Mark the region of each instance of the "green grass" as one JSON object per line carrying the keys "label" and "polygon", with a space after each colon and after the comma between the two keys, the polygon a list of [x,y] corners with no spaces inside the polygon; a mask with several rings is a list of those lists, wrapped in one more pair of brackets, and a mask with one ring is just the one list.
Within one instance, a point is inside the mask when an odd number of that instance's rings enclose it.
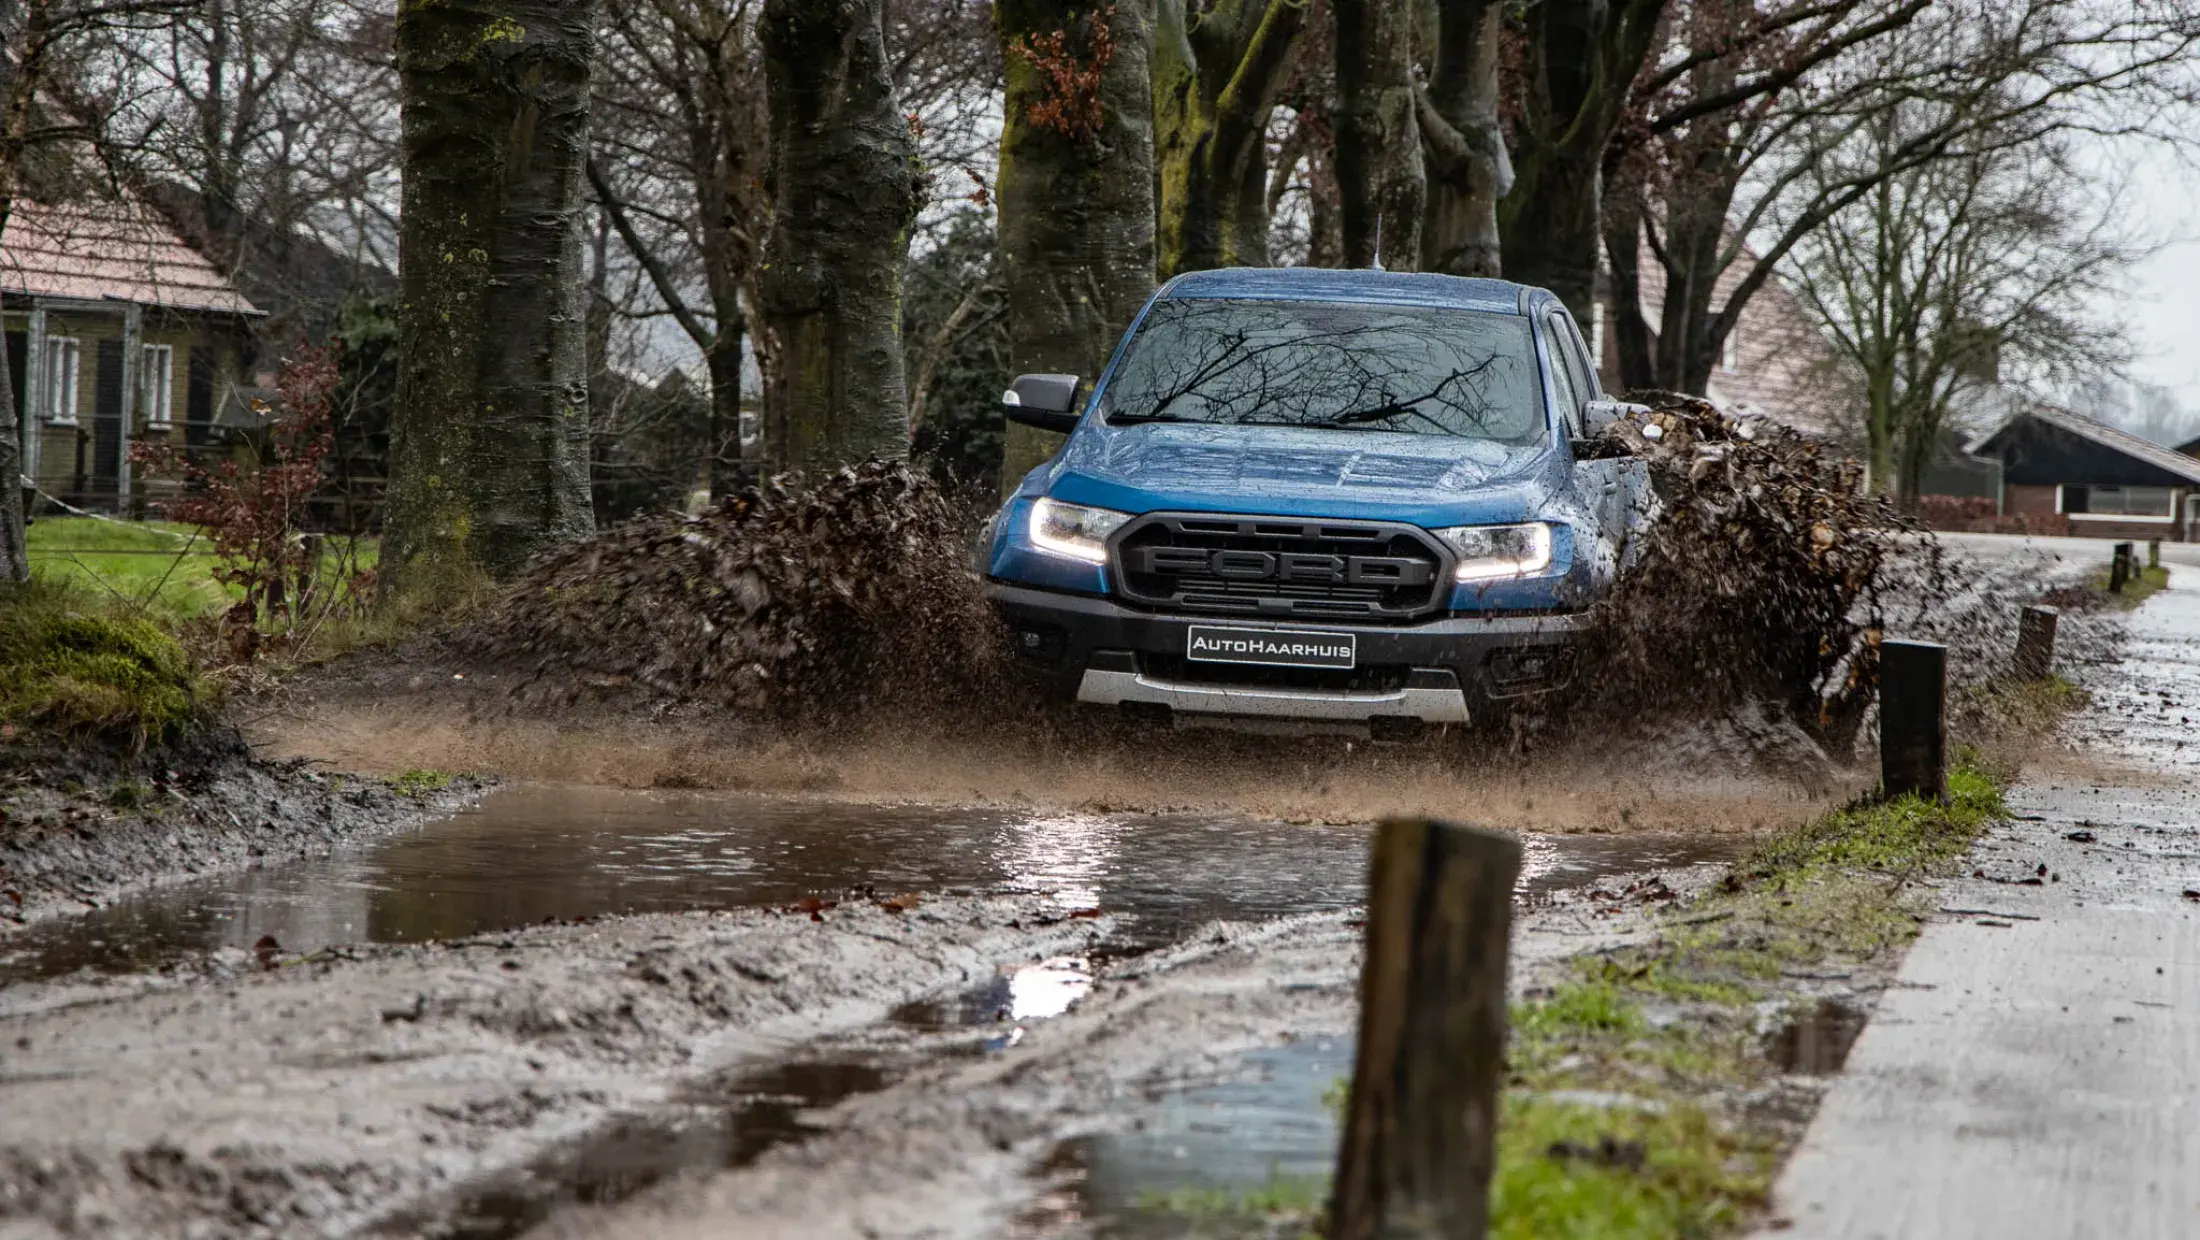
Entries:
{"label": "green grass", "polygon": [[213,700],[181,645],[156,624],[79,585],[36,580],[26,585],[0,587],[0,719],[10,737],[45,734],[73,740],[94,737],[124,738],[137,745],[174,737],[202,718]]}
{"label": "green grass", "polygon": [[156,621],[170,626],[230,606],[242,593],[213,579],[211,544],[191,527],[169,522],[122,522],[83,517],[47,517],[32,523],[26,533],[34,578],[99,593]]}
{"label": "green grass", "polygon": [[2143,546],[2136,551],[2133,574],[2127,581],[2125,589],[2121,594],[2109,594],[2108,587],[2112,570],[2104,567],[2091,574],[2088,581],[2090,588],[2105,595],[2114,602],[2123,607],[2135,607],[2168,584],[2169,573],[2166,567],[2143,567]]}
{"label": "green grass", "polygon": [[409,797],[419,798],[449,788],[455,777],[448,773],[427,769],[416,769],[403,772],[390,780],[392,790]]}
{"label": "green grass", "polygon": [[1251,1189],[1187,1188],[1142,1194],[1136,1206],[1141,1212],[1169,1216],[1185,1236],[1213,1240],[1242,1237],[1260,1237],[1264,1240],[1318,1240],[1329,1189],[1328,1176],[1293,1176],[1272,1172],[1266,1184]]}
{"label": "green grass", "polygon": [[1769,1146],[1737,1135],[1701,1106],[1676,1099],[1648,1109],[1580,1104],[1514,1092],[1501,1107],[1498,1164],[1492,1190],[1490,1235],[1505,1240],[1590,1240],[1690,1238],[1731,1234],[1767,1196],[1774,1160]]}
{"label": "green grass", "polygon": [[[239,588],[216,580],[212,542],[193,527],[169,521],[126,522],[86,517],[40,518],[27,530],[27,542],[34,578],[100,593],[128,610],[170,628],[226,609],[244,596]],[[332,537],[324,554],[318,588],[325,590],[340,587],[349,543]],[[357,543],[355,569],[372,569],[378,560],[379,540],[365,537]],[[361,625],[348,619],[333,626],[348,631]]]}

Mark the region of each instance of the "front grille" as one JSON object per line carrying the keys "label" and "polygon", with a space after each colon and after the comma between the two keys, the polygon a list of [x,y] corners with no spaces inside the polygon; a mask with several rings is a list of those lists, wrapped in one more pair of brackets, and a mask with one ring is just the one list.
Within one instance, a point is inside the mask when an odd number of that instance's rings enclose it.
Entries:
{"label": "front grille", "polygon": [[1404,620],[1433,610],[1450,575],[1450,560],[1433,537],[1415,527],[1385,522],[1341,522],[1280,518],[1153,514],[1129,522],[1113,541],[1112,554],[1126,598],[1156,608],[1193,613],[1257,617],[1370,621]]}

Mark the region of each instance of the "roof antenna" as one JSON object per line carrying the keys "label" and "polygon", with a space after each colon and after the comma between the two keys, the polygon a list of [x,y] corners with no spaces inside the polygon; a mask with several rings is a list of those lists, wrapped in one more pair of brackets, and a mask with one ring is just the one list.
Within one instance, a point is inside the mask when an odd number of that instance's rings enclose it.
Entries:
{"label": "roof antenna", "polygon": [[1373,242],[1373,252],[1369,266],[1370,270],[1380,272],[1385,270],[1381,261],[1382,245],[1382,218],[1380,210],[1378,210],[1375,226]]}

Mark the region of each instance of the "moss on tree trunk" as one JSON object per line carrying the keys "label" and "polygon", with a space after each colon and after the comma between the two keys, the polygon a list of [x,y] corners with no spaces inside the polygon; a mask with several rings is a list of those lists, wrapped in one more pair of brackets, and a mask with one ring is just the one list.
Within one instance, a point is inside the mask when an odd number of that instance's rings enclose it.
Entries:
{"label": "moss on tree trunk", "polygon": [[541,550],[591,533],[583,216],[595,6],[589,0],[401,0],[396,45],[403,82],[402,296],[384,571],[402,589],[435,591],[483,574],[508,576]]}
{"label": "moss on tree trunk", "polygon": [[[1009,49],[1021,39],[1063,31],[1089,38],[1091,6],[1055,0],[999,0],[994,11],[1005,60],[1006,98],[996,197],[1008,311],[1011,369],[1018,373],[1072,373],[1095,379],[1123,329],[1153,290],[1155,267],[1154,132],[1150,60],[1153,31],[1151,0],[1117,0],[1109,23],[1115,47],[1098,81],[1101,122],[1097,135],[1075,138],[1033,119],[1033,110],[1050,97],[1045,74]],[[1060,444],[1062,437],[1011,423],[1005,436],[1001,483],[1009,491]]]}
{"label": "moss on tree trunk", "polygon": [[1158,186],[1158,266],[1161,277],[1222,266],[1266,266],[1269,261],[1265,130],[1293,65],[1306,14],[1306,0],[1218,0],[1196,14],[1187,14],[1184,0],[1159,0],[1153,60]]}
{"label": "moss on tree trunk", "polygon": [[920,181],[913,140],[888,78],[881,21],[882,0],[767,0],[760,27],[770,101],[774,214],[763,292],[765,327],[773,336],[779,363],[766,385],[767,445],[776,465],[799,470],[829,469],[864,459],[902,457],[908,448],[906,388],[899,334],[901,279]]}

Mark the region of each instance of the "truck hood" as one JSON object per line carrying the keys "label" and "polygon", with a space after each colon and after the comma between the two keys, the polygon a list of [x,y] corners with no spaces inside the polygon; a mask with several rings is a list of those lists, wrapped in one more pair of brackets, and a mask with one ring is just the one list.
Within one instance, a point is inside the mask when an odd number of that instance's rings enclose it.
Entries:
{"label": "truck hood", "polygon": [[1443,509],[1486,494],[1495,484],[1524,481],[1547,456],[1547,444],[1516,446],[1486,440],[1367,431],[1154,423],[1104,428],[1071,437],[1049,491],[1065,499],[1141,511],[1165,507],[1276,512],[1313,502],[1337,516],[1390,508]]}

